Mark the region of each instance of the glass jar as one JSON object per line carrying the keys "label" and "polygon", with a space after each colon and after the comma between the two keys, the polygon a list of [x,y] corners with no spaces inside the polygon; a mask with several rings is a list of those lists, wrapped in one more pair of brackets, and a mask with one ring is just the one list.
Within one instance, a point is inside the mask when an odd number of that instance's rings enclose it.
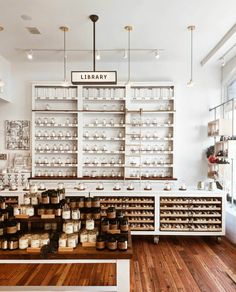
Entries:
{"label": "glass jar", "polygon": [[71,234],[75,231],[74,230],[73,222],[69,221],[67,222],[65,222],[65,226],[64,229],[65,227],[64,232],[67,234]]}
{"label": "glass jar", "polygon": [[37,215],[40,216],[44,214],[45,214],[45,210],[46,210],[44,206],[40,205],[39,204],[37,211]]}
{"label": "glass jar", "polygon": [[28,237],[24,236],[22,236],[21,238],[20,236],[19,243],[19,249],[27,249],[29,246],[29,242]]}
{"label": "glass jar", "polygon": [[107,218],[110,219],[115,219],[116,217],[116,211],[114,207],[111,207],[107,208]]}
{"label": "glass jar", "polygon": [[109,219],[105,218],[103,218],[101,222],[101,231],[104,232],[108,232],[109,230]]}
{"label": "glass jar", "polygon": [[85,206],[84,201],[84,197],[79,197],[76,203],[76,207],[82,209],[80,208],[84,208],[84,204]]}
{"label": "glass jar", "polygon": [[90,230],[89,232],[88,230],[88,242],[93,243],[91,242],[96,242],[97,234],[95,233],[98,233],[94,230]]}
{"label": "glass jar", "polygon": [[107,242],[107,246],[108,250],[113,251],[115,251],[117,248],[117,242],[115,238],[114,237],[110,237]]}
{"label": "glass jar", "polygon": [[57,192],[53,192],[55,193],[52,193],[50,198],[51,204],[59,204],[60,202],[60,197],[58,193]]}
{"label": "glass jar", "polygon": [[13,220],[14,221],[9,221],[7,224],[7,234],[13,234],[17,233],[18,230],[17,225],[17,221]]}
{"label": "glass jar", "polygon": [[39,248],[40,246],[40,240],[39,235],[32,235],[31,240],[31,247],[34,248]]}
{"label": "glass jar", "polygon": [[43,245],[48,245],[50,241],[49,236],[47,233],[46,234],[42,234],[40,237],[40,247],[45,246]]}
{"label": "glass jar", "polygon": [[85,198],[85,202],[84,206],[87,208],[91,208],[92,206],[92,199],[90,197],[86,197],[88,198]]}
{"label": "glass jar", "polygon": [[117,242],[117,246],[120,251],[126,251],[128,248],[128,242],[126,238],[124,237],[120,237]]}
{"label": "glass jar", "polygon": [[93,211],[92,216],[94,220],[100,220],[101,216],[101,212],[100,208],[94,208]]}
{"label": "glass jar", "polygon": [[49,204],[50,203],[50,199],[48,193],[47,192],[43,192],[41,195],[42,199],[42,204]]}
{"label": "glass jar", "polygon": [[85,209],[83,208],[81,209],[80,210],[80,219],[83,220],[85,219]]}
{"label": "glass jar", "polygon": [[70,219],[71,217],[71,213],[70,208],[66,207],[64,209],[63,207],[62,214],[62,218],[66,220]]}
{"label": "glass jar", "polygon": [[87,230],[83,230],[80,234],[80,242],[83,243],[84,242],[88,242],[88,231]]}
{"label": "glass jar", "polygon": [[1,197],[0,198],[0,209],[6,209],[6,207],[5,198]]}
{"label": "glass jar", "polygon": [[78,209],[73,209],[72,212],[72,218],[73,220],[77,220],[80,219],[80,210]]}
{"label": "glass jar", "polygon": [[76,236],[74,235],[69,235],[67,240],[68,244],[68,248],[69,247],[75,248],[77,244]]}
{"label": "glass jar", "polygon": [[53,205],[50,204],[46,206],[45,210],[45,214],[49,215],[53,215],[54,214],[54,210]]}
{"label": "glass jar", "polygon": [[73,220],[73,232],[76,233],[80,231],[81,227],[81,221],[79,220]]}
{"label": "glass jar", "polygon": [[128,219],[124,217],[124,218],[120,220],[120,230],[123,232],[128,232],[129,230],[129,226]]}
{"label": "glass jar", "polygon": [[30,216],[28,217],[34,216],[34,207],[32,205],[28,205],[26,208],[26,215]]}
{"label": "glass jar", "polygon": [[66,247],[67,245],[67,236],[64,234],[62,234],[59,239],[59,247]]}
{"label": "glass jar", "polygon": [[4,230],[5,224],[2,222],[0,222],[0,236],[3,236],[4,234]]}
{"label": "glass jar", "polygon": [[61,204],[57,204],[59,205],[55,206],[54,212],[55,216],[60,217],[62,216],[62,208]]}
{"label": "glass jar", "polygon": [[74,209],[75,207],[76,209],[77,203],[75,198],[71,198],[70,201],[70,205],[69,203],[70,207],[70,208]]}
{"label": "glass jar", "polygon": [[30,205],[31,203],[31,198],[30,194],[24,194],[24,205]]}
{"label": "glass jar", "polygon": [[9,237],[8,244],[8,249],[13,250],[15,250],[19,248],[19,242],[17,237],[11,237],[10,239]]}
{"label": "glass jar", "polygon": [[31,204],[34,205],[38,205],[38,195],[36,194],[31,194]]}
{"label": "glass jar", "polygon": [[14,205],[13,210],[13,215],[16,216],[20,214],[21,214],[21,209],[19,205]]}
{"label": "glass jar", "polygon": [[98,237],[97,235],[96,245],[96,249],[99,250],[104,250],[106,246],[105,236],[101,235],[99,235]]}
{"label": "glass jar", "polygon": [[53,223],[51,223],[51,227],[52,231],[56,231],[57,229],[57,223],[55,222]]}
{"label": "glass jar", "polygon": [[92,207],[95,208],[100,208],[100,198],[96,197],[93,197],[92,200]]}
{"label": "glass jar", "polygon": [[93,215],[91,209],[87,209],[85,212],[85,219],[88,220],[92,219],[93,217]]}
{"label": "glass jar", "polygon": [[3,250],[7,250],[8,248],[8,241],[6,237],[3,237],[2,242],[2,248]]}
{"label": "glass jar", "polygon": [[94,220],[90,219],[92,220],[86,220],[86,230],[93,230],[94,228]]}
{"label": "glass jar", "polygon": [[118,220],[116,219],[111,219],[110,222],[110,230],[117,230],[118,228]]}

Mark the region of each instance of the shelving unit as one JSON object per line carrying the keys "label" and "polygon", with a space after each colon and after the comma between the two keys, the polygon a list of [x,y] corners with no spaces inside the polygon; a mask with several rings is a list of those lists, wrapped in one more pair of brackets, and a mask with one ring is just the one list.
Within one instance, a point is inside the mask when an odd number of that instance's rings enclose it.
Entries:
{"label": "shelving unit", "polygon": [[113,86],[72,86],[65,88],[59,85],[49,84],[33,84],[32,94],[33,96],[32,111],[33,131],[32,129],[33,167],[32,178],[43,178],[68,179],[72,178],[113,179],[151,179],[155,180],[162,179],[174,179],[174,130],[175,120],[174,87],[170,82],[157,83],[135,83],[131,86],[120,84]]}

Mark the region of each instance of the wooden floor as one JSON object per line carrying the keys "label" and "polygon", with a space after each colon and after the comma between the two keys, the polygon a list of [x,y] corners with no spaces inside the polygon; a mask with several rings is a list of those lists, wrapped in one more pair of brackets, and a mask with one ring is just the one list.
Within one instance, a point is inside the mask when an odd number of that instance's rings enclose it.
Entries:
{"label": "wooden floor", "polygon": [[[219,245],[211,238],[206,239],[202,238],[180,237],[162,237],[158,245],[153,245],[151,237],[147,238],[135,237],[133,241],[134,255],[131,266],[131,292],[138,292],[179,291],[204,291],[221,292],[225,291],[230,292],[236,291],[236,251],[236,247],[224,238]],[[0,286],[23,285],[63,285],[67,286],[74,285],[115,285],[115,269],[114,265],[93,264],[75,265],[2,265],[0,267]]]}

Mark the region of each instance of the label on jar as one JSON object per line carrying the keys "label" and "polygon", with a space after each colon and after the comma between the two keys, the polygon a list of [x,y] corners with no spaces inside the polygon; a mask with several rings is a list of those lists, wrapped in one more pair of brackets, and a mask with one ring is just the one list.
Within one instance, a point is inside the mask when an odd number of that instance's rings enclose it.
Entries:
{"label": "label on jar", "polygon": [[24,204],[26,205],[30,205],[31,201],[29,196],[25,196],[24,199]]}
{"label": "label on jar", "polygon": [[31,247],[34,248],[39,248],[40,246],[40,240],[38,239],[31,239]]}
{"label": "label on jar", "polygon": [[32,207],[28,207],[26,210],[26,215],[30,216],[34,216],[34,208]]}
{"label": "label on jar", "polygon": [[65,219],[70,219],[70,214],[71,216],[70,211],[71,210],[63,210],[62,214],[62,218]]}
{"label": "label on jar", "polygon": [[80,219],[80,213],[79,209],[75,209],[77,210],[73,210],[72,213],[72,219],[76,220]]}
{"label": "label on jar", "polygon": [[59,247],[66,247],[67,239],[65,238],[60,238],[59,241]]}
{"label": "label on jar", "polygon": [[81,233],[80,236],[80,241],[81,243],[89,241],[88,240],[88,234],[86,233]]}
{"label": "label on jar", "polygon": [[44,226],[44,230],[51,230],[52,225],[50,224],[52,223],[45,223]]}
{"label": "label on jar", "polygon": [[19,249],[24,249],[28,248],[28,239],[24,238],[21,238],[19,241]]}
{"label": "label on jar", "polygon": [[17,206],[15,206],[13,210],[14,217],[15,216],[20,214],[20,208]]}
{"label": "label on jar", "polygon": [[96,242],[96,233],[89,233],[88,236],[88,242]]}
{"label": "label on jar", "polygon": [[93,230],[94,228],[94,220],[86,220],[86,229],[89,230]]}
{"label": "label on jar", "polygon": [[38,200],[37,196],[32,196],[31,199],[31,204],[34,205],[38,205]]}
{"label": "label on jar", "polygon": [[68,234],[72,234],[74,229],[73,227],[73,223],[66,223],[65,228],[65,233]]}
{"label": "label on jar", "polygon": [[75,248],[76,246],[76,239],[74,238],[68,238],[68,247],[70,247]]}
{"label": "label on jar", "polygon": [[77,231],[78,233],[81,227],[81,222],[79,221],[75,221],[73,224],[73,227],[75,234]]}

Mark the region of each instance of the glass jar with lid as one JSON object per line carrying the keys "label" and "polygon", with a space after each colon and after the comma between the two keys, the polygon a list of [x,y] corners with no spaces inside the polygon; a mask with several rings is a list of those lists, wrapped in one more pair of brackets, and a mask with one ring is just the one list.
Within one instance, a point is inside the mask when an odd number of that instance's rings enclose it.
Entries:
{"label": "glass jar with lid", "polygon": [[92,200],[92,207],[95,208],[100,208],[100,198],[98,197],[93,197]]}
{"label": "glass jar with lid", "polygon": [[95,220],[100,220],[101,216],[101,209],[99,208],[94,208],[92,214],[92,218]]}
{"label": "glass jar with lid", "polygon": [[63,207],[62,214],[62,218],[66,220],[69,219],[71,219],[71,211],[68,205],[66,205]]}
{"label": "glass jar with lid", "polygon": [[7,229],[7,234],[16,234],[18,230],[17,223],[17,221],[13,220],[8,222],[7,223],[7,227],[6,231]]}
{"label": "glass jar with lid", "polygon": [[103,218],[101,222],[101,231],[105,233],[109,231],[109,219],[105,218]]}
{"label": "glass jar with lid", "polygon": [[58,192],[53,192],[50,197],[51,204],[59,204],[60,202],[60,194],[59,196]]}
{"label": "glass jar with lid", "polygon": [[115,207],[111,207],[107,208],[107,217],[108,219],[112,219],[116,218],[116,212]]}
{"label": "glass jar with lid", "polygon": [[128,219],[125,217],[121,219],[120,222],[120,230],[123,232],[128,232],[129,230],[129,226]]}
{"label": "glass jar with lid", "polygon": [[99,235],[98,237],[97,235],[96,245],[96,249],[99,250],[104,250],[106,246],[106,242],[105,237],[104,235]]}
{"label": "glass jar with lid", "polygon": [[85,198],[85,207],[87,208],[91,208],[92,206],[92,199],[90,197],[86,197],[88,198]]}
{"label": "glass jar with lid", "polygon": [[76,206],[78,208],[84,208],[84,204],[85,206],[84,201],[84,197],[80,197],[77,199]]}
{"label": "glass jar with lid", "polygon": [[78,209],[73,209],[72,212],[72,219],[76,220],[80,219],[80,210]]}
{"label": "glass jar with lid", "polygon": [[48,193],[49,192],[43,192],[41,195],[42,200],[42,204],[49,204],[50,203],[50,199]]}
{"label": "glass jar with lid", "polygon": [[9,238],[8,241],[8,249],[10,250],[14,250],[18,249],[19,246],[19,242],[18,237],[13,236]]}
{"label": "glass jar with lid", "polygon": [[111,251],[115,251],[117,248],[117,241],[115,237],[110,237],[108,240],[106,245],[109,250]]}

